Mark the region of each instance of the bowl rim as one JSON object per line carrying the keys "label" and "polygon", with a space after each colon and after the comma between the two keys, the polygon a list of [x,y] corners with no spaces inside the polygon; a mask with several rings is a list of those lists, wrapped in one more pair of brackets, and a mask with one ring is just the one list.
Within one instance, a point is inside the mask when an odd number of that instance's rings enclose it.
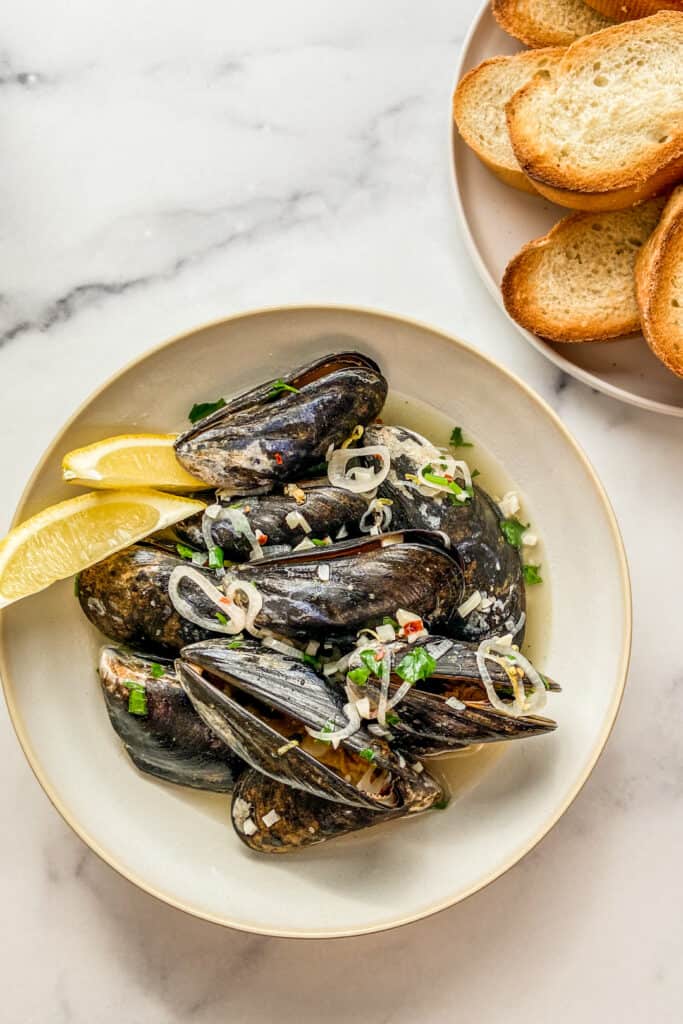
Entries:
{"label": "bowl rim", "polygon": [[[452,115],[452,97],[466,70],[465,66],[474,37],[487,17],[493,18],[489,0],[483,0],[482,5],[474,16],[463,42],[457,64],[451,95],[451,105],[448,124],[448,145],[450,153],[451,191],[462,235],[466,248],[479,276],[498,307],[519,334],[541,354],[563,372],[611,398],[650,412],[679,418],[683,418],[683,407],[641,396],[609,382],[573,363],[539,337],[518,324],[508,313],[503,302],[500,287],[489,271],[475,242],[465,210],[457,167],[458,151],[466,147],[466,143],[460,137]],[[528,52],[528,47],[511,37],[513,41],[518,42],[521,52]],[[565,216],[576,211],[566,209]],[[510,186],[512,194],[517,190]]]}
{"label": "bowl rim", "polygon": [[282,305],[257,308],[214,319],[183,331],[154,345],[127,362],[87,396],[61,426],[42,454],[21,493],[11,524],[11,529],[22,520],[23,510],[32,488],[56,450],[64,433],[97,397],[123,376],[150,357],[177,343],[186,341],[199,332],[249,318],[286,313],[304,314],[319,313],[362,315],[421,329],[465,350],[507,377],[555,424],[582,464],[603,507],[611,532],[620,568],[621,588],[624,600],[623,640],[615,686],[607,717],[586,764],[562,804],[549,815],[534,835],[506,858],[504,862],[466,889],[422,909],[379,924],[339,929],[303,929],[267,928],[249,924],[187,904],[150,884],[125,867],[78,822],[59,797],[41,767],[27,735],[14,696],[16,682],[9,671],[6,658],[6,616],[0,610],[0,678],[11,723],[20,746],[37,781],[63,820],[100,860],[143,891],[171,907],[208,922],[242,932],[279,938],[316,939],[339,939],[387,931],[422,920],[457,904],[490,885],[526,856],[550,831],[574,801],[592,772],[608,741],[621,706],[629,668],[632,639],[632,599],[629,568],[618,523],[605,489],[586,454],[547,402],[522,380],[496,360],[461,339],[425,322],[375,308],[325,303]]}

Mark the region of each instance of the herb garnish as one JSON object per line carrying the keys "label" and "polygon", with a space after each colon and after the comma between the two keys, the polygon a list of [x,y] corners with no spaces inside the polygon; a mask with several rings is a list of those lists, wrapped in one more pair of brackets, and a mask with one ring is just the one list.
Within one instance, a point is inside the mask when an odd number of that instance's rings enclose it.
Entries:
{"label": "herb garnish", "polygon": [[542,584],[543,580],[540,574],[541,565],[525,564],[523,566],[523,575],[525,583],[529,585]]}
{"label": "herb garnish", "polygon": [[144,685],[137,681],[133,680],[123,680],[122,684],[127,687],[129,691],[128,708],[129,713],[139,716],[144,716],[148,713],[146,693]]}
{"label": "herb garnish", "polygon": [[418,647],[404,656],[394,671],[406,682],[414,683],[422,679],[428,678],[432,675],[436,668],[436,660],[428,653],[424,647]]}
{"label": "herb garnish", "polygon": [[222,568],[224,564],[224,556],[223,549],[219,546],[212,546],[209,550],[208,564],[210,568]]}
{"label": "herb garnish", "polygon": [[176,543],[176,549],[179,555],[183,558],[190,560],[192,559],[194,555],[198,553],[188,546],[181,543]]}
{"label": "herb garnish", "polygon": [[359,752],[359,756],[364,760],[370,763],[374,762],[376,758],[375,752],[370,748],[365,748]]}
{"label": "herb garnish", "polygon": [[523,524],[515,517],[504,519],[500,524],[500,528],[508,543],[515,548],[520,548],[522,545],[522,537],[525,531],[529,528],[529,524]]}
{"label": "herb garnish", "polygon": [[227,617],[218,610],[215,614],[216,618],[221,625],[227,625],[228,621]]}
{"label": "herb garnish", "polygon": [[473,447],[474,445],[470,442],[466,442],[463,437],[462,427],[456,426],[453,430],[450,437],[450,445],[455,448],[468,447]]}
{"label": "herb garnish", "polygon": [[275,397],[285,392],[299,393],[299,389],[289,384],[282,379],[278,379],[273,382],[267,396],[269,398]]}
{"label": "herb garnish", "polygon": [[[227,646],[229,650],[240,648],[242,643],[242,639],[235,639],[230,642]],[[227,624],[227,618],[224,616],[221,617],[225,620],[225,624]],[[222,614],[221,613],[217,613],[217,616]]]}
{"label": "herb garnish", "polygon": [[387,625],[391,626],[396,630],[400,629],[397,620],[396,620],[388,616],[384,616],[382,621],[382,625]]}
{"label": "herb garnish", "polygon": [[160,678],[165,675],[165,671],[162,665],[156,662],[152,662],[151,667],[151,674],[153,678]]}
{"label": "herb garnish", "polygon": [[392,712],[387,712],[385,718],[387,724],[392,725],[396,725],[400,723],[400,719],[398,715]]}
{"label": "herb garnish", "polygon": [[320,659],[308,653],[303,653],[303,663],[309,665],[315,669],[320,669]]}
{"label": "herb garnish", "polygon": [[442,475],[436,474],[432,471],[432,466],[427,466],[422,473],[423,478],[427,483],[444,487],[461,501],[465,500],[465,497],[473,497],[473,491],[471,487],[463,487],[454,480],[449,480]]}
{"label": "herb garnish", "polygon": [[206,417],[217,410],[226,406],[226,400],[222,397],[213,402],[198,403],[193,406],[188,415],[189,421],[193,424]]}

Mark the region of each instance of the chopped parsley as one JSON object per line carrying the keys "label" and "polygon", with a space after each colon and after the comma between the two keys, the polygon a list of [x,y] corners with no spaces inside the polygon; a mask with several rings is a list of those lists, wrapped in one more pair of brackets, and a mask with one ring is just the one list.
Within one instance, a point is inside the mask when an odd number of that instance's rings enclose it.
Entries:
{"label": "chopped parsley", "polygon": [[301,390],[289,384],[282,379],[277,379],[272,383],[269,391],[267,397],[270,398],[278,396],[284,392],[290,392],[297,393]]}
{"label": "chopped parsley", "polygon": [[397,620],[396,620],[388,616],[384,616],[382,623],[384,625],[388,625],[392,626],[396,630],[400,629]]}
{"label": "chopped parsley", "polygon": [[376,758],[375,752],[370,748],[365,748],[359,752],[359,756],[364,760],[370,763],[374,762]]}
{"label": "chopped parsley", "polygon": [[315,669],[320,669],[320,659],[308,653],[304,653],[303,656],[303,663],[309,665]]}
{"label": "chopped parsley", "polygon": [[422,679],[426,679],[432,675],[436,668],[436,660],[428,653],[424,647],[418,647],[404,656],[394,671],[406,682],[414,683]]}
{"label": "chopped parsley", "polygon": [[523,566],[523,575],[525,583],[529,585],[542,584],[543,580],[540,574],[541,565],[525,564]]}
{"label": "chopped parsley", "polygon": [[400,723],[400,718],[396,713],[392,712],[388,712],[385,717],[387,724],[392,725],[396,725]]}
{"label": "chopped parsley", "polygon": [[177,553],[183,558],[190,560],[192,559],[194,555],[198,553],[188,546],[181,543],[177,543],[176,546]]}
{"label": "chopped parsley", "polygon": [[363,666],[351,670],[348,674],[348,679],[355,685],[359,687],[365,686],[370,673],[369,669]]}
{"label": "chopped parsley", "polygon": [[515,517],[501,520],[500,528],[508,543],[512,546],[519,549],[522,545],[522,537],[525,531],[529,528],[529,524],[524,524]]}
{"label": "chopped parsley", "polygon": [[329,546],[329,541],[325,539],[313,538],[309,538],[312,544],[316,546]]}
{"label": "chopped parsley", "polygon": [[224,556],[223,549],[219,546],[212,546],[209,550],[208,564],[210,568],[222,568],[224,564]]}
{"label": "chopped parsley", "polygon": [[462,428],[458,426],[453,428],[450,438],[450,445],[455,448],[468,447],[473,447],[473,443],[464,441]]}
{"label": "chopped parsley", "polygon": [[222,397],[214,401],[194,404],[188,415],[189,421],[193,424],[206,417],[217,410],[226,406],[226,400]]}
{"label": "chopped parsley", "polygon": [[146,694],[144,685],[137,681],[133,680],[122,680],[123,685],[129,689],[128,712],[133,715],[142,716],[147,715],[148,711]]}
{"label": "chopped parsley", "polygon": [[375,651],[371,649],[366,650],[361,652],[360,658],[363,665],[372,673],[378,676],[382,675],[382,667],[381,665],[382,659],[378,659]]}
{"label": "chopped parsley", "polygon": [[[234,639],[227,645],[227,649],[231,650],[240,648],[242,643],[242,639]],[[224,616],[221,617],[225,620],[225,624],[227,624],[227,618]],[[221,615],[220,611],[217,615]]]}
{"label": "chopped parsley", "polygon": [[218,610],[215,614],[216,618],[221,625],[227,625],[228,621],[227,617]]}
{"label": "chopped parsley", "polygon": [[156,662],[152,662],[151,667],[151,673],[152,677],[156,678],[160,678],[165,675],[165,671],[162,665]]}
{"label": "chopped parsley", "polygon": [[444,487],[453,495],[462,500],[467,496],[472,497],[473,493],[472,489],[468,487],[463,487],[454,480],[448,480],[444,476],[434,473],[431,466],[425,468],[422,474],[423,479],[428,483]]}

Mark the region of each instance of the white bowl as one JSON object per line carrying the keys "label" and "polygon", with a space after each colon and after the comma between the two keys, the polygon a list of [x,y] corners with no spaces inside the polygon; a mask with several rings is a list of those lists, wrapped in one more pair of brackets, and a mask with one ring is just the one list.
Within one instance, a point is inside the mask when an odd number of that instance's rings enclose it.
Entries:
{"label": "white bowl", "polygon": [[16,522],[72,492],[60,480],[60,457],[65,451],[113,433],[180,429],[193,402],[236,392],[329,350],[356,348],[379,360],[394,390],[425,399],[475,438],[521,487],[527,511],[544,541],[545,594],[544,643],[540,666],[565,686],[549,708],[560,724],[555,734],[516,744],[502,744],[463,769],[456,797],[447,810],[382,827],[289,857],[258,857],[238,842],[229,824],[227,797],[201,794],[151,780],[132,768],[108,722],[94,668],[101,638],[83,617],[68,580],[3,611],[0,626],[1,667],[7,701],[16,732],[36,776],[57,809],[91,849],[131,881],[170,904],[217,923],[265,934],[314,937],[350,935],[390,928],[447,907],[491,882],[532,848],[566,810],[593,768],[614,722],[624,686],[630,648],[630,598],[627,568],[617,525],[602,488],[588,462],[553,412],[518,379],[468,346],[423,325],[379,313],[339,308],[284,308],[251,313],[200,328],[146,354],[102,387],[60,432],[35,471],[17,510]]}
{"label": "white bowl", "polygon": [[[544,234],[558,221],[572,212],[538,196],[527,194],[506,185],[484,166],[461,138],[451,118],[449,130],[455,181],[456,205],[464,236],[477,270],[503,311],[500,283],[507,262],[529,241]],[[558,344],[540,338],[511,321],[525,339],[560,369],[611,397],[654,412],[683,417],[683,381],[664,367],[651,351],[641,335],[608,342]],[[456,85],[466,72],[487,58],[515,53],[527,48],[503,31],[494,19],[489,2],[485,2],[475,19],[464,45],[456,75]]]}

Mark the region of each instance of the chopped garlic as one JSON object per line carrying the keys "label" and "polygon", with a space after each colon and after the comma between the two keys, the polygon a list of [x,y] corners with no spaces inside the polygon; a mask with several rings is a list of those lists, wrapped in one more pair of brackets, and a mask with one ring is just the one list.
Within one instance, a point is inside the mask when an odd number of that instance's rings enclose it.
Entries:
{"label": "chopped garlic", "polygon": [[476,589],[457,609],[459,615],[464,619],[482,603],[482,594]]}
{"label": "chopped garlic", "polygon": [[292,482],[284,486],[284,493],[289,496],[293,497],[298,505],[304,504],[306,501],[306,495],[303,489],[302,489]]}
{"label": "chopped garlic", "polygon": [[523,546],[532,547],[538,543],[538,539],[537,535],[532,532],[528,530],[523,533],[521,537],[521,541]]}
{"label": "chopped garlic", "polygon": [[265,826],[269,829],[281,819],[281,817],[275,809],[271,809],[268,813],[262,816],[262,821]]}
{"label": "chopped garlic", "polygon": [[290,529],[294,530],[299,527],[307,534],[311,533],[312,529],[305,517],[298,510],[291,510],[285,517],[285,521]]}
{"label": "chopped garlic", "polygon": [[321,581],[325,582],[329,581],[330,577],[330,566],[326,564],[322,564],[318,566],[317,573],[318,576]]}
{"label": "chopped garlic", "polygon": [[499,503],[499,507],[501,512],[505,518],[509,518],[515,515],[520,510],[520,504],[518,496],[516,492],[510,491],[505,494]]}
{"label": "chopped garlic", "polygon": [[418,614],[399,608],[396,614],[396,619],[400,627],[403,627],[410,622],[422,619]]}
{"label": "chopped garlic", "polygon": [[258,827],[250,816],[244,822],[242,826],[242,831],[245,835],[249,836],[253,835],[258,831]]}
{"label": "chopped garlic", "polygon": [[452,696],[445,701],[446,705],[456,710],[464,710],[467,706],[457,698]]}
{"label": "chopped garlic", "polygon": [[378,640],[382,643],[390,643],[396,639],[396,633],[394,627],[390,624],[385,624],[377,627],[376,632]]}

